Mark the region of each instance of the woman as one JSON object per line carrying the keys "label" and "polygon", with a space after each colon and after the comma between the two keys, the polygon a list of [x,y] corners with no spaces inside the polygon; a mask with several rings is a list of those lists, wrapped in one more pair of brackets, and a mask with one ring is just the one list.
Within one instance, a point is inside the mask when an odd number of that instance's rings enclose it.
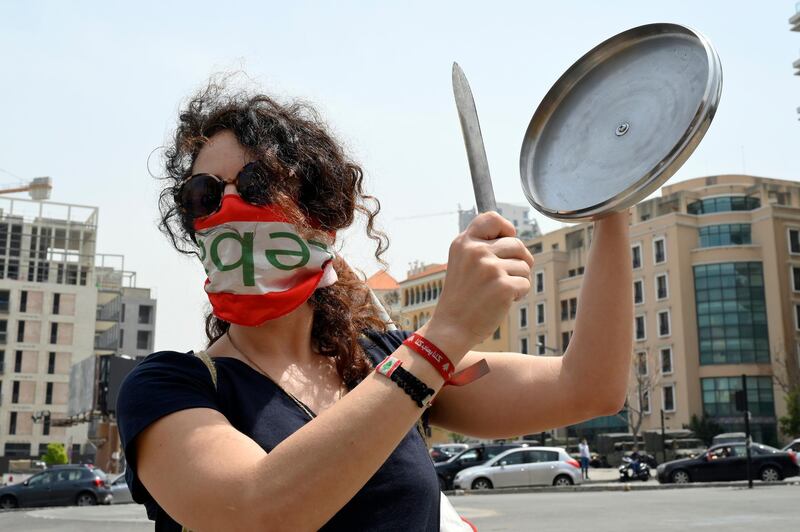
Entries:
{"label": "woman", "polygon": [[[199,254],[209,276],[205,286],[213,309],[206,322],[209,364],[191,353],[161,352],[150,355],[125,380],[118,404],[119,425],[128,464],[128,481],[135,500],[146,504],[158,530],[179,530],[181,525],[196,530],[439,530],[438,478],[415,425],[423,414],[431,425],[484,438],[514,437],[617,412],[624,402],[632,338],[632,286],[627,214],[612,215],[597,222],[573,338],[564,357],[534,357],[508,353],[484,354],[469,350],[496,330],[513,302],[528,293],[533,259],[510,223],[494,213],[481,214],[450,246],[446,283],[435,313],[409,342],[409,332],[387,331],[372,304],[366,287],[330,249],[337,232],[352,224],[356,211],[367,215],[367,234],[377,242],[376,258],[385,250],[385,238],[372,227],[378,208],[363,191],[361,169],[346,157],[311,110],[298,104],[282,105],[263,95],[230,94],[213,85],[193,98],[181,113],[175,138],[165,160],[170,182],[161,197],[162,227],[180,251]],[[464,386],[444,386],[454,367],[467,368],[485,357],[491,372]]]}

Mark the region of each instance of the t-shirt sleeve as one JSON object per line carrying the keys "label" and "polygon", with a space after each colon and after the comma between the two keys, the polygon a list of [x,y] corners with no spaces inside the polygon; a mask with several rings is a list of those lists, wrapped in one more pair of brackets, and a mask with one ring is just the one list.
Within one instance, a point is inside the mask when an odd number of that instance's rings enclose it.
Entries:
{"label": "t-shirt sleeve", "polygon": [[127,464],[126,477],[133,498],[136,502],[145,503],[152,499],[138,479],[136,457],[136,438],[145,428],[166,415],[189,408],[208,408],[219,410],[216,395],[216,391],[207,366],[196,356],[191,353],[183,353],[167,351],[151,354],[132,370],[123,382],[119,393],[116,409],[119,432]]}

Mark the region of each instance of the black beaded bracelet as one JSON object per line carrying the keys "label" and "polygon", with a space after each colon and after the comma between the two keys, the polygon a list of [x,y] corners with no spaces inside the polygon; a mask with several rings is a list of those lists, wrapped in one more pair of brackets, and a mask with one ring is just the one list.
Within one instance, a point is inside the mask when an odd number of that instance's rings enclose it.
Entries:
{"label": "black beaded bracelet", "polygon": [[402,361],[393,356],[389,356],[376,367],[377,372],[389,378],[393,381],[410,396],[413,401],[421,408],[431,406],[431,400],[436,392],[429,387],[410,372],[401,367]]}

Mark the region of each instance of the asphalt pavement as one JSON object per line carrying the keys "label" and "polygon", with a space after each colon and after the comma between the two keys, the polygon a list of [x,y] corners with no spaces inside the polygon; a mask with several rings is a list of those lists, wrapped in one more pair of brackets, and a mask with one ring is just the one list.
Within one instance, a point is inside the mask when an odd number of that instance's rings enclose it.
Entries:
{"label": "asphalt pavement", "polygon": [[[691,487],[676,489],[618,491],[565,491],[530,493],[506,493],[457,495],[449,497],[457,510],[475,524],[480,532],[501,531],[653,532],[668,531],[734,532],[759,530],[779,532],[800,530],[800,484],[788,484],[773,486],[758,485],[751,491],[742,486],[730,487]],[[98,532],[102,531],[129,532],[153,531],[153,523],[148,521],[143,507],[137,504],[120,504],[108,506],[25,509],[0,512],[0,530],[35,532]]]}

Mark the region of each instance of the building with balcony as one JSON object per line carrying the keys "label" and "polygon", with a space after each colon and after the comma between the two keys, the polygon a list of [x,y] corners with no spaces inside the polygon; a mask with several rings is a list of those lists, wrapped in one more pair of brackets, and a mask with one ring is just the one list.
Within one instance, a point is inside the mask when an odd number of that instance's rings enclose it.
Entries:
{"label": "building with balcony", "polygon": [[[560,430],[574,436],[612,430],[612,425],[641,416],[641,431],[660,428],[660,410],[665,412],[667,429],[678,429],[690,422],[691,417],[706,414],[728,431],[743,430],[743,416],[734,410],[734,393],[741,388],[741,375],[746,374],[754,440],[775,444],[780,439],[776,420],[786,413],[785,389],[800,383],[800,183],[742,175],[723,175],[698,178],[662,187],[661,197],[641,202],[631,210],[631,242],[634,290],[635,338],[628,412]],[[510,346],[535,346],[534,353],[541,355],[562,354],[568,347],[579,302],[579,290],[592,237],[593,224],[585,223],[561,229],[526,242],[536,260],[531,294],[511,308]]]}
{"label": "building with balcony", "polygon": [[73,364],[93,354],[94,321],[97,298],[94,274],[95,248],[98,210],[94,207],[2,197],[0,201],[0,453],[7,458],[39,456],[50,442],[65,443],[66,428],[50,422],[66,416],[69,391],[70,368]]}

